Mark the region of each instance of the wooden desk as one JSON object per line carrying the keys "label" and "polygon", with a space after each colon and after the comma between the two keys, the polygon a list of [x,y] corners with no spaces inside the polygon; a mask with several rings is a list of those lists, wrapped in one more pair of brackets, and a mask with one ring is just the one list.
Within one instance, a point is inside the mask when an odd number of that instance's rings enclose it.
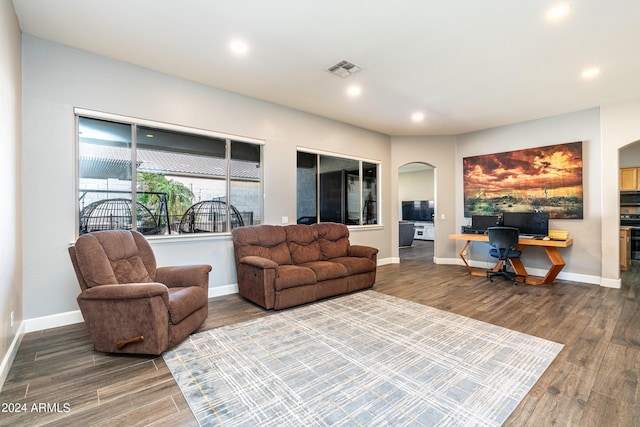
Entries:
{"label": "wooden desk", "polygon": [[[558,274],[566,264],[559,252],[557,248],[570,247],[573,243],[573,238],[569,238],[563,241],[555,240],[520,239],[516,249],[522,251],[528,246],[542,246],[551,262],[551,266],[544,277],[532,276],[528,274],[521,260],[517,258],[510,260],[516,274],[527,276],[525,282],[531,285],[550,284],[555,282]],[[477,276],[486,276],[486,270],[474,268],[469,265],[464,255],[468,247],[472,241],[488,242],[488,236],[481,234],[451,234],[448,239],[467,241],[459,252],[459,254],[470,274]],[[500,260],[492,270],[497,271],[503,266]]]}

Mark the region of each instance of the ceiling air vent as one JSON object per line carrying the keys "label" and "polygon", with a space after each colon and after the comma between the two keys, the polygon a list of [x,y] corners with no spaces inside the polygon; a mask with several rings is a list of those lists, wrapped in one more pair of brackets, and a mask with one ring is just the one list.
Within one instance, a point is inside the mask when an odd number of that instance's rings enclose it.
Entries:
{"label": "ceiling air vent", "polygon": [[328,68],[327,71],[328,71],[342,78],[347,77],[361,70],[361,67],[353,63],[346,60],[343,60]]}

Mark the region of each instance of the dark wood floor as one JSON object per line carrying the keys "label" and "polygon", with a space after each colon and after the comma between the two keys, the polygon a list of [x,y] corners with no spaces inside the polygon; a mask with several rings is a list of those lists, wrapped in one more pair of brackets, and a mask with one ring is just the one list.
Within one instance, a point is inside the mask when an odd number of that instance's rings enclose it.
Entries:
{"label": "dark wood floor", "polygon": [[[433,242],[415,241],[413,247],[400,249],[402,263],[380,267],[374,290],[562,343],[566,346],[505,424],[509,426],[640,426],[640,297],[640,266],[634,264],[624,276],[622,290],[608,289],[593,285],[562,281],[552,285],[538,286],[514,285],[500,279],[491,283],[482,277],[470,277],[462,266],[432,264]],[[161,426],[198,425],[161,357],[133,356],[115,356],[93,352],[84,325],[80,324],[26,334],[0,396],[0,426],[23,426],[156,425]],[[271,314],[235,295],[211,299],[208,319],[203,330]],[[5,413],[13,403],[20,412]]]}

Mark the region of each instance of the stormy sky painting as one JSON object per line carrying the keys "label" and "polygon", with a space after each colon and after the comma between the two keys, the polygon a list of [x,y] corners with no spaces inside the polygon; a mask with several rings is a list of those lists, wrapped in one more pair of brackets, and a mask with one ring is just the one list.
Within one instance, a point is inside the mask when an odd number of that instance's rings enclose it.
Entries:
{"label": "stormy sky painting", "polygon": [[483,215],[494,215],[500,212],[548,212],[551,218],[566,218],[579,219],[583,218],[582,141],[564,144],[500,153],[463,158],[465,216],[469,217],[474,214]]}

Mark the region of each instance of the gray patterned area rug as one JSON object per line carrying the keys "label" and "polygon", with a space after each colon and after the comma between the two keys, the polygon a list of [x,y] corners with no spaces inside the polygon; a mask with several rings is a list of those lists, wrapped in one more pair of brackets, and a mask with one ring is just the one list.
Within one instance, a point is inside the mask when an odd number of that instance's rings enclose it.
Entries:
{"label": "gray patterned area rug", "polygon": [[201,426],[471,426],[499,426],[505,421],[564,346],[553,342],[372,291],[365,291],[285,311],[257,319],[195,334],[163,356]]}

